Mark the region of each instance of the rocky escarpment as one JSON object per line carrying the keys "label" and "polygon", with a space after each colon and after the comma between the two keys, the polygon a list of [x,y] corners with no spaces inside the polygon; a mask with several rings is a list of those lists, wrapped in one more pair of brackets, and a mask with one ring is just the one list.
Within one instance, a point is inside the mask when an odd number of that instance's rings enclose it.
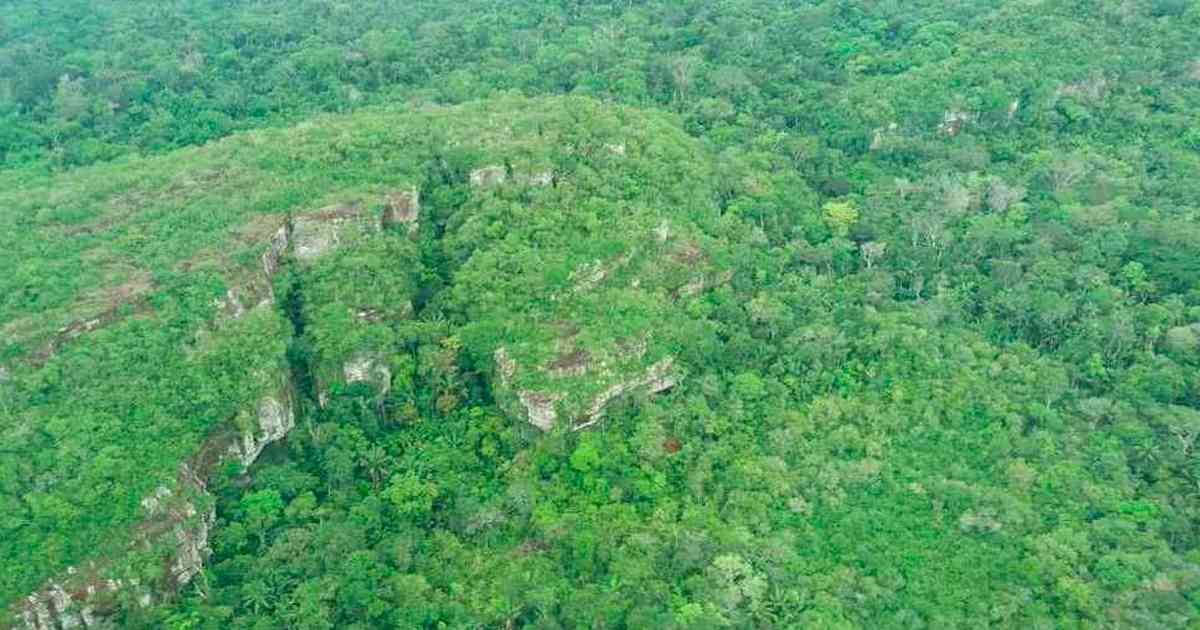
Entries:
{"label": "rocky escarpment", "polygon": [[[101,496],[112,509],[69,516],[55,527],[27,529],[4,548],[9,558],[31,556],[31,569],[10,579],[4,598],[29,612],[30,628],[92,623],[148,594],[155,600],[202,574],[211,519],[205,483],[211,473],[248,468],[292,429],[296,406],[350,383],[423,401],[410,378],[422,376],[426,338],[444,335],[457,343],[437,367],[463,380],[446,385],[447,394],[480,395],[489,383],[517,424],[531,419],[542,426],[585,424],[613,410],[615,401],[661,390],[682,378],[676,320],[714,272],[659,264],[669,252],[641,240],[662,223],[667,244],[711,229],[697,220],[712,215],[711,154],[680,131],[672,118],[581,99],[504,100],[467,106],[332,117],[294,128],[251,133],[186,154],[152,159],[146,168],[176,182],[206,163],[243,176],[222,186],[200,186],[183,199],[154,179],[124,182],[78,181],[75,174],[55,179],[57,206],[97,207],[109,233],[88,237],[64,268],[88,268],[95,261],[113,261],[113,268],[78,278],[79,292],[66,293],[50,319],[18,308],[2,332],[21,331],[20,344],[8,343],[0,397],[28,406],[37,398],[25,390],[41,371],[25,360],[58,331],[64,334],[51,364],[97,374],[31,412],[28,449],[62,453],[26,478],[56,480],[47,495],[67,502]],[[38,427],[62,428],[79,409],[109,402],[113,374],[131,389],[152,381],[197,388],[196,400],[156,387],[153,411],[108,436],[82,426],[67,439]],[[139,263],[155,266],[145,314],[135,294],[110,313],[93,289],[141,278]],[[111,488],[88,494],[88,481],[103,480],[110,467],[84,456],[106,450],[133,456],[160,455],[121,469]],[[519,365],[506,390],[488,369],[493,352],[503,345]],[[577,340],[559,346],[543,329],[568,319],[585,329]],[[111,410],[113,419],[134,419],[135,391]],[[319,210],[285,218],[262,212],[300,204]],[[149,553],[162,571],[125,560],[125,542],[130,553]],[[169,358],[169,374],[127,347]],[[127,213],[124,190],[154,200]],[[138,331],[163,332],[153,349],[138,346]],[[2,497],[10,504],[34,510],[18,487]],[[54,558],[33,556],[64,539],[71,548]],[[108,560],[87,562],[89,550],[102,546]],[[428,128],[446,129],[445,138],[422,141]],[[180,460],[194,451],[187,470],[174,479]],[[40,274],[38,287],[56,283],[51,274]],[[106,415],[91,422],[99,430],[111,423]],[[37,591],[26,607],[20,594]]]}
{"label": "rocky escarpment", "polygon": [[398,227],[403,227],[409,235],[415,234],[419,226],[421,210],[420,192],[415,187],[410,190],[396,192],[388,196],[381,221],[383,228]]}
{"label": "rocky escarpment", "polygon": [[295,412],[290,382],[283,373],[278,378],[278,390],[266,392],[249,419],[251,424],[239,430],[222,430],[208,440],[196,456],[181,465],[174,487],[160,486],[140,503],[145,515],[130,544],[130,554],[146,554],[162,559],[164,571],[158,582],[146,582],[130,577],[114,577],[114,563],[98,560],[89,561],[82,566],[69,568],[64,576],[50,580],[42,589],[26,597],[20,604],[20,624],[28,630],[111,627],[105,618],[115,611],[119,598],[132,598],[138,605],[147,606],[178,591],[198,576],[211,552],[210,537],[216,518],[214,502],[208,494],[208,480],[225,461],[239,461],[243,470],[248,469],[267,446],[284,438],[295,425]]}
{"label": "rocky escarpment", "polygon": [[[13,624],[30,630],[111,627],[110,617],[121,601],[133,601],[145,607],[180,590],[199,575],[211,551],[208,540],[215,521],[214,502],[208,493],[208,481],[229,462],[237,462],[243,472],[250,468],[268,446],[284,439],[295,426],[297,398],[293,379],[281,357],[278,371],[256,375],[255,381],[263,384],[257,403],[214,431],[192,458],[181,464],[173,486],[160,486],[142,501],[143,518],[130,539],[129,555],[146,554],[163,562],[162,576],[154,582],[141,581],[122,571],[122,559],[95,559],[69,569],[17,603]],[[217,332],[226,322],[237,320],[258,309],[276,308],[273,281],[290,257],[309,262],[339,247],[348,224],[373,232],[380,228],[379,220],[359,206],[349,205],[281,219],[267,229],[257,266],[234,275],[218,304],[218,319],[212,323]],[[382,374],[375,358],[363,356],[345,364],[346,381],[373,379],[390,382],[390,374]],[[73,339],[102,326],[82,327]]]}
{"label": "rocky escarpment", "polygon": [[130,597],[141,606],[147,606],[191,582],[201,571],[205,560],[211,552],[208,539],[216,517],[211,500],[207,498],[205,478],[195,470],[195,461],[180,465],[177,482],[173,488],[161,486],[141,503],[145,516],[130,544],[129,554],[146,554],[163,559],[163,576],[158,583],[148,583],[132,577],[116,577],[111,562],[92,560],[79,567],[68,568],[66,574],[49,581],[46,586],[23,599],[19,613],[20,623],[25,628],[35,630],[113,627],[108,618],[116,609],[120,598]]}
{"label": "rocky escarpment", "polygon": [[[615,402],[625,398],[658,394],[678,385],[684,372],[676,361],[675,347],[684,342],[671,322],[682,323],[689,318],[683,305],[707,291],[730,281],[733,273],[721,267],[713,256],[719,248],[707,242],[689,226],[660,219],[625,251],[576,265],[559,290],[547,296],[547,301],[558,314],[577,313],[569,319],[548,318],[539,335],[501,345],[492,353],[494,384],[497,400],[513,414],[544,432],[562,426],[574,431],[597,425]],[[613,301],[619,300],[630,315],[621,327],[585,314],[606,316]]]}
{"label": "rocky escarpment", "polygon": [[412,316],[417,272],[420,265],[414,236],[420,228],[421,201],[417,188],[387,194],[379,220],[357,206],[327,209],[296,221],[293,233],[296,266],[292,281],[305,298],[292,318],[304,322],[304,339],[311,352],[308,365],[313,396],[320,407],[327,406],[336,386],[367,382],[381,395],[388,393],[392,377],[389,360],[394,348],[393,326]]}
{"label": "rocky escarpment", "polygon": [[382,356],[372,353],[360,353],[350,358],[343,366],[343,378],[346,383],[371,383],[382,396],[388,393],[391,381],[391,371],[385,364]]}
{"label": "rocky escarpment", "polygon": [[[592,373],[594,379],[614,381],[592,397],[583,409],[577,413],[561,413],[558,405],[567,399],[567,393],[559,391],[540,391],[529,389],[518,389],[515,394],[528,422],[542,431],[550,431],[556,427],[561,417],[569,418],[570,430],[580,430],[595,425],[603,419],[605,411],[610,404],[624,397],[639,394],[647,395],[663,392],[675,386],[679,380],[673,357],[667,357],[655,362],[639,372],[627,373],[614,379],[608,369],[601,364],[594,364],[589,358],[581,357],[570,361],[570,365],[542,366],[542,370],[559,380],[571,377],[585,377],[591,372],[604,372],[609,374]],[[505,348],[498,348],[494,356],[501,391],[513,388],[512,380],[520,366],[508,353]]]}
{"label": "rocky escarpment", "polygon": [[[474,188],[490,188],[502,185],[510,180],[509,168],[499,165],[492,165],[473,170],[469,175],[470,185]],[[554,185],[556,180],[554,171],[550,169],[530,169],[512,172],[511,180],[518,184],[533,187],[545,187]]]}

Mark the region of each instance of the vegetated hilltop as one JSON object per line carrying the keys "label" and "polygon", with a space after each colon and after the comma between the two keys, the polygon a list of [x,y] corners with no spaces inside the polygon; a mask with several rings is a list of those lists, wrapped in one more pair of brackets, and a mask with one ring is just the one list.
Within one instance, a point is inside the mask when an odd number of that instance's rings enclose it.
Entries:
{"label": "vegetated hilltop", "polygon": [[[125,627],[1109,627],[1186,628],[1200,618],[1200,512],[1196,441],[1200,433],[1200,37],[1200,4],[1180,0],[848,3],[835,1],[441,2],[38,2],[14,0],[0,12],[0,413],[0,593],[24,624],[41,627],[104,619]],[[381,104],[345,119],[323,116],[296,128],[243,132]],[[602,101],[515,99],[509,93],[589,95]],[[611,103],[675,112],[636,114]]]}
{"label": "vegetated hilltop", "polygon": [[[687,331],[677,303],[716,279],[718,212],[711,179],[712,159],[666,115],[639,113],[578,98],[530,100],[513,97],[470,106],[325,117],[292,129],[254,132],[164,157],[122,162],[35,181],[5,193],[5,245],[23,264],[5,279],[5,362],[4,543],[5,571],[3,597],[9,602],[85,559],[94,579],[139,575],[118,558],[158,505],[143,500],[179,488],[181,462],[207,481],[237,462],[244,468],[294,424],[295,398],[320,406],[337,382],[362,380],[383,370],[385,393],[391,383],[389,364],[412,344],[411,321],[431,310],[464,324],[465,351],[485,371],[503,346],[518,363],[509,386],[533,396],[573,398],[559,406],[570,418],[595,419],[609,400],[638,387],[637,375],[652,368],[665,374]],[[557,352],[575,362],[561,379],[544,369]],[[171,558],[179,552],[166,543],[146,553]],[[290,342],[306,349],[289,364],[285,350]],[[512,393],[515,419],[529,418]]]}

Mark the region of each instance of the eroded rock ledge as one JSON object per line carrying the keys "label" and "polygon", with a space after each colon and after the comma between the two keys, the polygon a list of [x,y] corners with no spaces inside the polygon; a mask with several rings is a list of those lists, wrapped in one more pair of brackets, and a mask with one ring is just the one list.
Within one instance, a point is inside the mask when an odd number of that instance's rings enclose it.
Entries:
{"label": "eroded rock ledge", "polygon": [[[117,560],[95,559],[68,570],[19,602],[13,623],[28,630],[113,627],[107,618],[116,611],[118,600],[130,597],[145,607],[180,590],[198,576],[211,552],[209,537],[216,518],[214,503],[208,492],[208,481],[226,462],[237,461],[244,472],[250,468],[268,446],[285,438],[296,425],[296,396],[291,376],[281,367],[277,373],[261,375],[259,380],[267,384],[255,406],[216,430],[189,461],[181,464],[174,487],[161,486],[141,501],[145,516],[136,529],[129,546],[130,553],[154,553],[164,549],[165,571],[160,583],[151,584],[112,576]],[[272,284],[289,253],[300,261],[310,261],[340,246],[340,231],[350,223],[371,231],[382,225],[358,205],[348,205],[283,219],[269,232],[258,268],[231,280],[227,293],[219,300],[217,327],[224,321],[239,319],[254,309],[276,307]],[[358,357],[345,366],[346,381],[382,378],[375,357]],[[63,332],[64,339],[55,341],[55,347],[119,319],[115,316],[86,321]],[[420,205],[413,191],[407,201],[392,200],[395,212],[384,220],[414,221]]]}
{"label": "eroded rock ledge", "polygon": [[[674,387],[679,381],[673,357],[667,357],[650,365],[640,372],[621,378],[595,395],[580,414],[560,414],[559,404],[568,397],[563,392],[520,389],[515,394],[528,422],[542,431],[549,431],[555,428],[562,416],[569,417],[570,429],[574,431],[585,429],[601,421],[608,406],[615,401],[629,395],[659,393]],[[500,389],[511,389],[513,379],[519,366],[503,346],[494,352]],[[594,367],[586,357],[572,364],[570,371],[554,366],[544,367],[545,371],[558,378],[585,376]],[[645,347],[642,343],[641,348],[644,353]]]}

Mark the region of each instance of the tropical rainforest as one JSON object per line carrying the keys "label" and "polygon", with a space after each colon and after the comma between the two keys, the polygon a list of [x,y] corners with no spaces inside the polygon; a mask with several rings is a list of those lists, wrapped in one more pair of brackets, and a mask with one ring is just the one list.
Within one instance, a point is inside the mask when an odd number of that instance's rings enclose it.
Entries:
{"label": "tropical rainforest", "polygon": [[0,4],[0,628],[334,629],[1103,628],[1200,628],[1200,9],[1194,0],[457,0],[8,0]]}

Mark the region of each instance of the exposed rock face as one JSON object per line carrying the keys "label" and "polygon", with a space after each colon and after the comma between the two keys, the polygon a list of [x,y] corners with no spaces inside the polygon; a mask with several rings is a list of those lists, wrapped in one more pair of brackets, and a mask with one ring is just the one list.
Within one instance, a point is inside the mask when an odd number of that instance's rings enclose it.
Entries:
{"label": "exposed rock face", "polygon": [[493,165],[477,169],[472,171],[469,178],[471,186],[477,188],[484,188],[496,186],[503,184],[507,179],[507,171],[505,167]]}
{"label": "exposed rock face", "polygon": [[677,342],[673,324],[657,324],[671,329],[655,331],[655,324],[625,329],[589,325],[611,299],[608,291],[621,292],[647,314],[647,323],[662,318],[675,323],[685,317],[681,302],[732,279],[732,271],[720,268],[714,244],[703,234],[690,229],[686,223],[661,217],[650,217],[640,224],[640,238],[623,249],[577,265],[557,290],[547,296],[557,313],[542,320],[540,336],[517,340],[493,352],[495,396],[513,417],[545,431],[554,429],[581,430],[601,421],[614,402],[624,397],[659,393],[679,383],[680,375],[672,348]]}
{"label": "exposed rock face", "polygon": [[[132,542],[135,548],[149,549],[164,544],[170,548],[169,572],[166,582],[153,590],[146,585],[101,577],[106,566],[89,563],[85,573],[71,567],[63,579],[52,580],[42,589],[26,598],[19,613],[23,627],[29,630],[55,630],[80,627],[87,628],[108,627],[104,618],[109,612],[97,606],[97,596],[115,594],[129,587],[138,589],[134,594],[141,606],[148,606],[159,597],[158,592],[173,592],[190,583],[202,570],[205,562],[211,554],[210,535],[216,520],[215,507],[198,508],[196,500],[207,495],[206,481],[193,464],[186,463],[181,466],[175,490],[161,486],[141,501],[147,515],[138,528],[140,535]],[[284,438],[295,424],[289,387],[285,382],[279,393],[273,393],[260,401],[256,413],[257,426],[253,430],[242,432],[224,452],[248,468],[268,445]],[[217,446],[208,444],[197,457],[204,460],[203,451]],[[217,436],[215,440],[222,444],[227,438]],[[219,460],[208,465],[220,464]]]}
{"label": "exposed rock face", "polygon": [[[246,471],[269,445],[285,438],[295,425],[293,394],[286,373],[277,375],[275,389],[261,398],[254,409],[251,426],[233,436],[220,432],[202,446],[194,464],[182,464],[175,490],[161,486],[141,501],[147,515],[138,528],[139,535],[133,542],[135,547],[148,548],[165,543],[171,551],[167,583],[155,587],[101,577],[112,562],[88,562],[85,572],[70,567],[64,576],[49,581],[43,588],[25,598],[18,612],[19,623],[28,630],[109,627],[104,615],[111,614],[96,603],[98,598],[134,587],[136,600],[146,607],[155,600],[159,591],[172,592],[187,584],[198,575],[211,552],[209,537],[216,518],[214,507],[198,509],[194,499],[207,494],[205,479],[224,460],[236,459]],[[297,258],[311,259],[339,245],[342,229],[349,224],[363,224],[363,213],[353,208],[307,215],[293,222],[285,222],[271,234],[258,268],[250,276],[233,282],[220,304],[226,314],[237,318],[252,308],[267,306],[274,300],[270,287],[288,249],[294,247]],[[104,316],[80,321],[59,332],[73,338],[108,323]],[[365,368],[367,373],[377,375],[381,366]],[[0,382],[9,375],[0,367]]]}
{"label": "exposed rock face", "polygon": [[579,430],[595,424],[602,418],[604,410],[611,402],[631,393],[639,391],[643,391],[648,394],[658,393],[671,388],[677,384],[677,378],[673,372],[674,362],[673,358],[668,357],[652,365],[642,374],[632,379],[612,385],[594,399],[582,423],[576,425],[573,429]]}
{"label": "exposed rock face", "polygon": [[553,429],[557,419],[557,412],[554,406],[562,399],[562,395],[552,394],[547,394],[529,391],[522,391],[518,393],[518,398],[527,411],[529,422],[544,432]]}
{"label": "exposed rock face", "polygon": [[309,262],[337,248],[342,241],[348,237],[356,227],[359,232],[368,231],[378,227],[367,220],[367,212],[357,205],[332,207],[315,213],[295,216],[292,221],[291,244],[294,257],[300,262]]}
{"label": "exposed rock face", "polygon": [[571,273],[570,280],[572,282],[571,293],[575,294],[587,292],[594,289],[606,280],[614,273],[629,264],[636,254],[637,250],[631,250],[607,263],[597,260],[582,266]]}
{"label": "exposed rock face", "polygon": [[[334,383],[346,384],[365,383],[370,384],[379,396],[385,396],[390,392],[392,376],[392,372],[384,353],[371,350],[364,350],[355,353],[344,361],[339,362],[335,360],[319,361],[320,366],[315,377],[315,386],[318,404],[322,408],[326,407],[331,399],[331,388]],[[356,313],[356,319],[365,325],[374,325],[383,319],[382,315],[375,317],[361,317]],[[411,303],[406,303],[399,309],[398,316],[406,317],[412,313]]]}
{"label": "exposed rock face", "polygon": [[280,268],[282,260],[290,245],[291,223],[282,219],[266,241],[266,249],[260,257],[260,268],[240,278],[230,280],[230,285],[225,294],[217,303],[222,315],[235,319],[239,318],[252,309],[267,306],[274,302],[273,285],[273,278]]}
{"label": "exposed rock face", "polygon": [[261,260],[263,273],[268,277],[272,277],[278,272],[281,260],[283,256],[290,244],[290,239],[291,227],[290,223],[286,223],[276,230],[272,235],[269,241],[267,250],[262,255]]}
{"label": "exposed rock face", "polygon": [[91,606],[80,603],[66,591],[61,584],[53,583],[46,590],[27,598],[22,616],[25,627],[34,630],[65,630],[71,628],[98,628],[95,612]]}
{"label": "exposed rock face", "polygon": [[516,362],[510,356],[505,348],[501,347],[494,352],[494,359],[497,365],[497,371],[500,381],[503,386],[508,386],[516,372],[517,366]]}
{"label": "exposed rock face", "polygon": [[171,573],[177,585],[182,586],[187,584],[202,571],[205,562],[212,552],[209,542],[210,532],[216,521],[215,507],[210,507],[201,515],[191,503],[186,503],[187,510],[184,514],[185,520],[175,527],[174,532],[177,554],[171,568]]}
{"label": "exposed rock face", "polygon": [[169,540],[173,541],[173,559],[169,568],[174,588],[185,586],[202,570],[205,561],[211,553],[209,536],[216,519],[215,507],[211,506],[201,512],[196,506],[192,498],[207,495],[206,483],[192,468],[190,464],[186,463],[180,466],[179,483],[182,497],[163,485],[141,502],[148,516],[142,530],[148,532],[146,543],[151,545],[159,532],[169,530]]}
{"label": "exposed rock face", "polygon": [[124,300],[118,300],[102,312],[95,315],[77,320],[57,330],[53,338],[31,356],[31,363],[36,366],[41,366],[58,353],[63,346],[86,334],[100,329],[124,318],[126,306],[132,306],[134,313],[144,310],[147,306],[144,296],[139,294]]}
{"label": "exposed rock face", "polygon": [[1107,93],[1110,83],[1109,78],[1099,75],[1095,75],[1086,79],[1072,83],[1060,86],[1056,91],[1056,96],[1068,96],[1090,101],[1101,101]]}
{"label": "exposed rock face", "polygon": [[255,414],[256,428],[242,433],[239,442],[230,447],[229,454],[241,462],[243,470],[248,469],[267,446],[284,438],[295,425],[294,408],[291,394],[285,384],[278,392],[264,397],[259,401]]}
{"label": "exposed rock face", "polygon": [[[610,385],[594,397],[583,413],[572,426],[572,430],[581,430],[599,422],[609,404],[622,397],[639,391],[649,394],[662,392],[677,384],[678,379],[674,372],[674,360],[670,356],[651,365],[642,373]],[[562,393],[519,390],[515,396],[524,409],[527,421],[543,431],[552,430],[559,420],[557,405],[566,398]],[[576,351],[557,361],[547,369],[552,374],[559,378],[585,376],[593,366],[587,353]],[[509,388],[519,366],[503,347],[494,352],[500,388]],[[621,349],[623,354],[633,357],[639,357],[647,350],[644,340],[626,344]]]}
{"label": "exposed rock face", "polygon": [[388,196],[382,219],[382,224],[385,228],[397,226],[406,227],[408,233],[413,234],[418,230],[421,207],[419,191],[414,188],[410,190],[394,193]]}
{"label": "exposed rock face", "polygon": [[[517,399],[524,408],[529,422],[543,431],[550,431],[553,427],[558,416],[554,405],[563,397],[552,395],[548,395],[526,390],[517,392]],[[501,386],[505,388],[509,387],[519,365],[503,347],[496,350],[493,356],[497,366],[497,375]]]}
{"label": "exposed rock face", "polygon": [[365,382],[373,385],[381,394],[385,394],[389,391],[391,382],[391,371],[384,363],[381,358],[369,353],[362,353],[353,357],[343,365],[343,377],[346,383],[352,383]]}
{"label": "exposed rock face", "polygon": [[728,283],[733,277],[732,271],[727,270],[716,274],[706,273],[698,274],[694,276],[686,283],[675,290],[672,295],[677,299],[685,299],[694,297],[711,288]]}
{"label": "exposed rock face", "polygon": [[974,117],[970,114],[966,112],[955,110],[951,110],[944,113],[943,119],[938,128],[938,133],[951,137],[956,136],[968,123],[973,121]]}
{"label": "exposed rock face", "polygon": [[306,261],[314,259],[331,250],[338,244],[338,233],[337,226],[326,222],[310,221],[300,221],[298,227],[295,255],[298,260]]}
{"label": "exposed rock face", "polygon": [[563,353],[553,362],[548,366],[548,370],[551,375],[559,378],[585,375],[589,370],[592,360],[590,353],[582,349],[577,349],[572,351]]}
{"label": "exposed rock face", "polygon": [[554,184],[554,173],[550,170],[546,170],[519,175],[516,179],[521,183],[529,186],[538,187],[545,187]]}
{"label": "exposed rock face", "polygon": [[[141,502],[147,516],[137,530],[141,533],[132,543],[132,547],[150,550],[161,544],[167,544],[171,553],[168,576],[160,587],[162,591],[173,592],[186,585],[199,574],[211,551],[209,536],[216,519],[215,509],[211,505],[202,511],[196,507],[195,499],[207,494],[205,483],[186,462],[180,468],[177,491],[161,486]],[[106,617],[111,614],[111,597],[132,587],[135,600],[143,607],[148,606],[157,599],[155,591],[136,580],[103,578],[105,566],[89,561],[82,570],[71,566],[61,580],[52,580],[41,590],[25,598],[20,611],[21,626],[28,630],[56,630],[72,628],[112,628],[112,623]]]}

